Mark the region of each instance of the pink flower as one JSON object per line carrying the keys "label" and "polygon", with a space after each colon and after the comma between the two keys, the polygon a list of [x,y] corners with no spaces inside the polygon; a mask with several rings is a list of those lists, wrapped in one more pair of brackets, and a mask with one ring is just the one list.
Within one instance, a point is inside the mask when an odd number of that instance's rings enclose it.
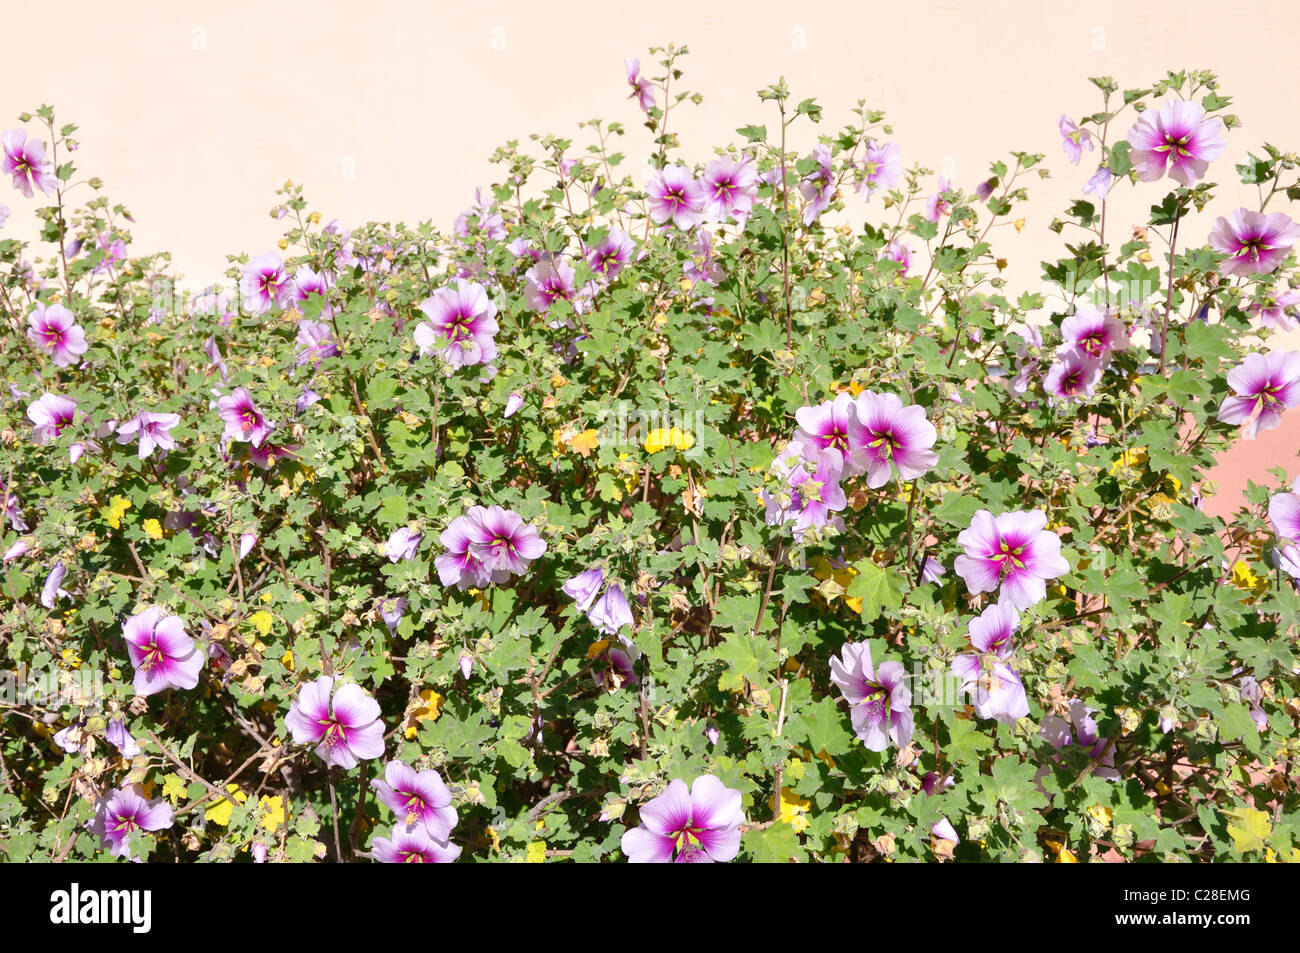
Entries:
{"label": "pink flower", "polygon": [[0,157],[0,172],[11,175],[13,186],[29,198],[34,197],[33,186],[40,189],[47,195],[54,195],[59,188],[59,180],[52,161],[45,155],[43,141],[36,139],[28,140],[24,129],[5,131],[0,137],[3,153]]}
{"label": "pink flower", "polygon": [[1060,556],[1060,539],[1056,534],[1045,529],[1046,515],[1042,510],[1003,513],[995,518],[990,511],[981,509],[975,514],[970,527],[959,535],[958,540],[966,552],[956,558],[954,567],[972,593],[999,591],[999,601],[1020,611],[1046,598],[1046,580],[1063,575],[1069,571],[1069,564]]}
{"label": "pink flower", "polygon": [[1190,187],[1204,176],[1210,162],[1222,155],[1226,144],[1221,135],[1224,125],[1219,118],[1205,119],[1203,108],[1197,103],[1172,99],[1154,113],[1148,109],[1127,134],[1131,145],[1130,158],[1142,182],[1156,181],[1166,174],[1185,187]]}
{"label": "pink flower", "polygon": [[629,605],[621,587],[618,583],[611,583],[600,598],[593,603],[588,612],[588,620],[602,633],[608,635],[617,635],[624,626],[633,627],[634,621]]}
{"label": "pink flower", "polygon": [[911,260],[911,248],[905,243],[897,239],[888,243],[882,255],[882,260],[890,260],[898,262],[903,266],[899,274],[906,275],[910,268]]}
{"label": "pink flower", "polygon": [[71,311],[60,304],[47,305],[38,302],[28,318],[28,337],[38,347],[48,353],[56,366],[64,367],[76,364],[88,348],[83,329],[75,323],[75,318]]}
{"label": "pink flower", "polygon": [[372,843],[372,854],[375,860],[382,863],[453,863],[460,855],[463,849],[458,845],[438,842],[432,839],[422,827],[403,829],[395,826],[390,838],[376,837]]}
{"label": "pink flower", "polygon": [[603,584],[604,576],[603,570],[599,567],[592,567],[567,581],[562,587],[562,591],[574,599],[578,609],[585,612],[589,610],[596,599]]}
{"label": "pink flower", "polygon": [[632,259],[635,249],[634,243],[626,233],[618,229],[609,229],[601,240],[588,248],[586,258],[592,269],[606,280],[612,280]]}
{"label": "pink flower", "polygon": [[1268,513],[1270,521],[1276,535],[1291,542],[1300,542],[1300,480],[1297,480],[1291,492],[1283,492],[1275,494],[1270,499]]}
{"label": "pink flower", "polygon": [[422,355],[437,351],[452,368],[490,363],[496,356],[495,336],[499,329],[496,319],[497,310],[482,285],[457,278],[456,288],[441,288],[422,303],[421,309],[429,320],[416,326],[414,337]]}
{"label": "pink flower", "polygon": [[[505,581],[509,573],[501,573],[500,578],[495,580],[477,557],[470,550],[472,532],[477,530],[476,520],[468,514],[454,519],[440,536],[440,541],[447,551],[434,560],[442,586],[456,586],[462,590],[469,588],[483,588],[493,581]],[[471,511],[481,508],[473,507]]]}
{"label": "pink flower", "polygon": [[172,809],[161,799],[148,800],[144,796],[141,784],[122,786],[102,798],[96,806],[96,816],[87,826],[90,831],[101,838],[101,846],[109,849],[111,856],[137,860],[130,853],[129,837],[134,832],[163,830],[172,826],[174,817]]}
{"label": "pink flower", "polygon": [[950,202],[947,197],[951,188],[948,178],[940,178],[938,185],[938,191],[927,198],[925,216],[927,220],[933,223],[939,222],[950,210]]}
{"label": "pink flower", "polygon": [[240,289],[243,302],[250,313],[261,314],[274,307],[286,307],[293,298],[293,285],[278,255],[268,252],[254,258],[243,268]]}
{"label": "pink flower", "polygon": [[423,537],[421,533],[406,527],[400,527],[391,534],[384,547],[384,551],[390,562],[396,563],[403,560],[413,560],[417,554],[419,545]]}
{"label": "pink flower", "polygon": [[128,444],[138,439],[138,455],[140,459],[148,458],[156,447],[164,451],[173,449],[176,444],[170,432],[180,421],[179,415],[174,413],[141,412],[117,428],[117,444]]}
{"label": "pink flower", "polygon": [[1263,302],[1251,305],[1249,311],[1259,319],[1262,326],[1281,332],[1285,332],[1297,329],[1300,325],[1293,310],[1300,301],[1300,291],[1289,290],[1266,298]]}
{"label": "pink flower", "polygon": [[702,222],[706,197],[704,191],[688,170],[680,166],[667,166],[654,176],[647,188],[647,205],[651,220],[660,226],[671,220],[678,229],[686,230],[694,227]]}
{"label": "pink flower", "polygon": [[888,661],[874,668],[869,643],[863,642],[844,644],[840,656],[831,657],[831,681],[840,689],[849,704],[853,730],[869,751],[883,751],[892,743],[901,748],[908,744],[913,734],[914,722],[911,710],[911,693],[907,687],[905,670],[900,662]]}
{"label": "pink flower", "polygon": [[574,269],[560,259],[559,261],[540,261],[525,273],[526,288],[525,297],[527,304],[534,312],[546,312],[556,300],[564,300],[575,306],[574,298],[576,290]]}
{"label": "pink flower", "polygon": [[1086,130],[1082,130],[1076,123],[1065,115],[1061,115],[1058,122],[1059,131],[1062,137],[1062,147],[1071,164],[1078,165],[1084,149],[1092,151],[1094,146],[1091,136]]}
{"label": "pink flower", "polygon": [[774,490],[762,489],[761,496],[766,508],[765,518],[768,525],[777,526],[793,521],[794,538],[801,541],[809,529],[829,525],[835,518],[831,515],[843,510],[848,501],[840,484],[844,472],[845,458],[840,451],[830,448],[818,452],[803,450],[793,443],[772,463],[772,475],[784,484]]}
{"label": "pink flower", "polygon": [[520,410],[524,403],[524,397],[515,391],[507,396],[506,405],[503,414],[503,419],[508,419]]}
{"label": "pink flower", "polygon": [[547,547],[534,528],[513,511],[497,506],[471,508],[470,551],[489,573],[505,572],[522,575],[527,572],[528,563],[544,554]]}
{"label": "pink flower", "polygon": [[813,171],[801,179],[798,188],[806,203],[802,216],[805,225],[811,225],[832,202],[836,194],[830,149],[829,145],[821,144],[814,149],[812,157],[818,165]]}
{"label": "pink flower", "polygon": [[74,422],[77,404],[72,399],[46,393],[27,408],[27,416],[35,426],[33,436],[34,442],[38,445],[44,445],[58,439],[64,429]]}
{"label": "pink flower", "polygon": [[375,779],[370,782],[378,799],[397,815],[405,828],[422,827],[431,839],[445,845],[458,819],[456,809],[451,806],[452,795],[436,770],[417,771],[400,761],[393,761],[386,764],[384,780]]}
{"label": "pink flower", "polygon": [[197,686],[205,655],[185,632],[182,620],[176,616],[165,616],[162,607],[151,607],[129,619],[123,626],[123,636],[127,644],[128,654],[136,670],[133,684],[137,695],[148,696],[169,688],[189,690]]}
{"label": "pink flower", "polygon": [[239,387],[229,396],[220,398],[217,403],[220,417],[225,423],[224,437],[230,440],[250,442],[254,448],[260,447],[270,432],[270,427],[245,388]]}
{"label": "pink flower", "polygon": [[721,156],[709,163],[706,167],[700,183],[704,197],[704,214],[709,221],[724,222],[732,217],[743,226],[752,209],[753,203],[757,195],[757,175],[746,156],[739,161]]}
{"label": "pink flower", "polygon": [[354,767],[359,759],[380,758],[384,752],[384,727],[380,719],[380,708],[377,702],[355,683],[342,684],[335,692],[336,679],[323,675],[314,682],[303,685],[284,722],[298,744],[314,744],[316,752],[326,764],[348,770]]}
{"label": "pink flower", "polygon": [[905,407],[896,395],[863,391],[856,399],[857,418],[865,432],[861,442],[851,449],[853,460],[867,473],[867,487],[878,488],[888,482],[895,470],[903,481],[917,479],[937,464],[938,456],[932,449],[937,437],[937,430],[927,419],[923,408],[915,404]]}
{"label": "pink flower", "polygon": [[641,109],[648,114],[655,104],[653,85],[650,80],[640,75],[639,58],[626,58],[625,67],[627,80],[632,89],[629,98],[637,98]]}
{"label": "pink flower", "polygon": [[744,818],[740,791],[728,788],[712,774],[696,778],[688,791],[686,783],[679,779],[672,780],[666,791],[640,807],[641,826],[626,831],[621,838],[621,849],[631,863],[655,863],[728,862],[738,855]]}
{"label": "pink flower", "polygon": [[1116,351],[1126,349],[1130,343],[1127,329],[1123,321],[1110,312],[1086,304],[1078,306],[1075,313],[1065,318],[1061,328],[1063,343],[1057,354],[1073,348],[1104,362]]}
{"label": "pink flower", "polygon": [[1266,354],[1256,352],[1247,356],[1243,363],[1227,374],[1227,383],[1236,393],[1224,399],[1218,413],[1219,419],[1229,424],[1246,424],[1244,436],[1248,439],[1255,439],[1258,431],[1273,429],[1280,425],[1282,411],[1300,403],[1300,352],[1271,351]]}
{"label": "pink flower", "polygon": [[1043,382],[1044,391],[1054,399],[1067,402],[1077,402],[1093,394],[1102,370],[1102,362],[1083,350],[1073,347],[1066,347],[1058,351],[1056,361],[1051,365]]}
{"label": "pink flower", "polygon": [[1233,275],[1264,274],[1274,271],[1286,258],[1300,233],[1300,227],[1281,212],[1265,214],[1238,207],[1230,216],[1216,219],[1209,236],[1210,244],[1217,250],[1230,256],[1219,264],[1221,273]]}
{"label": "pink flower", "polygon": [[879,143],[872,140],[867,143],[863,166],[863,176],[857,184],[857,189],[865,202],[877,191],[892,189],[901,179],[903,175],[900,146],[895,143]]}

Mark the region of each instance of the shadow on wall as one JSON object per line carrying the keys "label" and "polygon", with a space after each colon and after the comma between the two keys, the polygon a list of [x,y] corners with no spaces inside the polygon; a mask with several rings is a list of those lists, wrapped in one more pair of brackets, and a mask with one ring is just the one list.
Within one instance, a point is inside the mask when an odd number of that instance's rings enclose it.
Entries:
{"label": "shadow on wall", "polygon": [[1300,473],[1300,413],[1294,412],[1283,414],[1281,426],[1275,429],[1260,432],[1256,440],[1240,440],[1228,451],[1218,458],[1216,465],[1209,473],[1209,479],[1218,483],[1218,491],[1216,495],[1205,500],[1203,509],[1209,514],[1227,519],[1241,506],[1245,505],[1244,494],[1248,481],[1271,486],[1274,481],[1268,470],[1280,466],[1287,470],[1289,486]]}

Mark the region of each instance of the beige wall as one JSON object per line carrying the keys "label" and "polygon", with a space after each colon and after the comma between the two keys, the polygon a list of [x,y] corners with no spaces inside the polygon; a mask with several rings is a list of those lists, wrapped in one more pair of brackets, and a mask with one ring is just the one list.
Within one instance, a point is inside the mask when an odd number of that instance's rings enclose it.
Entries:
{"label": "beige wall", "polygon": [[[5,80],[0,86],[0,123],[46,101],[81,128],[80,168],[105,179],[111,195],[131,207],[139,250],[169,249],[191,282],[216,279],[228,253],[272,248],[279,231],[267,214],[276,187],[288,177],[305,185],[312,207],[352,224],[368,219],[449,222],[494,175],[486,156],[502,141],[536,132],[575,133],[578,120],[604,116],[629,123],[629,162],[644,155],[638,111],[626,97],[622,60],[668,40],[689,43],[688,86],[706,96],[702,108],[684,107],[679,126],[686,159],[699,159],[742,124],[772,120],[753,92],[784,73],[797,97],[816,96],[826,109],[827,129],[843,120],[858,97],[888,111],[906,160],[952,171],[958,184],[973,188],[991,159],[1011,148],[1047,152],[1054,179],[1037,187],[1026,230],[997,236],[1019,285],[1037,288],[1036,261],[1059,241],[1044,226],[1089,175],[1064,161],[1055,129],[1056,116],[1098,108],[1086,76],[1110,73],[1123,85],[1140,86],[1180,66],[1216,69],[1245,126],[1231,134],[1223,166],[1263,140],[1300,150],[1298,22],[1293,1],[1228,4],[1198,0],[1072,4],[1019,2],[797,3],[676,0],[632,4],[576,0],[566,3],[239,2],[10,4],[6,14]],[[1237,484],[1279,462],[1296,473],[1300,423],[1292,413],[1286,431],[1259,441],[1234,469]],[[1139,216],[1155,197],[1155,185],[1138,192],[1118,187],[1110,221]],[[0,202],[13,208],[9,232],[31,233],[31,203],[5,187]],[[1182,232],[1199,242],[1210,224],[1205,219]]]}

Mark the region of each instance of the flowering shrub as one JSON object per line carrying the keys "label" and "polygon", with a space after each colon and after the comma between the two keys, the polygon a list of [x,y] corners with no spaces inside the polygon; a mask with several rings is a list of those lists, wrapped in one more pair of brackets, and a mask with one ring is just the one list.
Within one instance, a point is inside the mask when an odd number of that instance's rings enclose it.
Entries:
{"label": "flowering shrub", "polygon": [[[1099,77],[1096,110],[1059,123],[1066,161],[1090,164],[1079,199],[1050,226],[1072,240],[1036,292],[1010,291],[989,236],[1017,218],[1045,156],[1014,151],[969,188],[908,166],[882,115],[864,106],[837,132],[781,82],[760,92],[762,113],[712,156],[680,149],[670,119],[700,97],[682,89],[681,48],[665,48],[649,71],[628,61],[629,105],[654,142],[650,169],[629,174],[616,143],[632,130],[619,121],[584,124],[584,143],[550,136],[497,151],[502,178],[444,233],[432,226],[324,222],[292,182],[279,192],[280,249],[232,259],[224,284],[180,292],[164,256],[134,253],[128,212],[73,168],[74,129],[43,107],[3,136],[4,171],[43,223],[39,245],[0,240],[5,386],[0,402],[7,691],[0,749],[0,847],[9,859],[547,861],[1266,859],[1299,857],[1294,812],[1300,492],[1279,467],[1227,522],[1200,509],[1214,454],[1273,425],[1300,400],[1300,355],[1266,350],[1268,334],[1296,326],[1296,226],[1279,206],[1300,197],[1296,156],[1268,145],[1247,150],[1212,75],[1189,71],[1129,91]],[[1229,175],[1259,186],[1259,209],[1224,209],[1212,227],[1197,218]],[[1106,220],[1114,187],[1142,189],[1152,208],[1144,222]],[[847,204],[867,211],[866,225],[835,224]],[[787,146],[822,131],[810,155]]]}

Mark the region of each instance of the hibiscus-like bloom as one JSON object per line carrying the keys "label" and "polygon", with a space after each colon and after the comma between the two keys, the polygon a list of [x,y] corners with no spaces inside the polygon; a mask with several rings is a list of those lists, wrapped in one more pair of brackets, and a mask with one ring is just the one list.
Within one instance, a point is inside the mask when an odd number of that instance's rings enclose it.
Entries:
{"label": "hibiscus-like bloom", "polygon": [[[961,653],[952,662],[952,674],[962,680],[962,692],[973,692],[973,706],[977,717],[992,719],[1011,725],[1030,713],[1026,693],[1018,674],[1006,660],[1010,645],[1010,631],[1003,636],[1001,630],[1007,620],[1004,616],[995,620],[990,618],[988,627],[976,629],[976,621],[971,624],[970,641],[979,653]],[[1006,656],[999,650],[1003,646],[1008,649]],[[1014,610],[1008,610],[1011,619],[1015,618]],[[995,648],[998,639],[1005,639]],[[1001,608],[995,605],[989,609]]]}
{"label": "hibiscus-like bloom", "polygon": [[69,598],[70,594],[60,587],[66,575],[67,571],[65,564],[61,561],[56,561],[51,568],[44,581],[41,599],[41,605],[48,609],[53,609],[59,597]]}
{"label": "hibiscus-like bloom", "polygon": [[875,192],[893,188],[903,177],[903,166],[901,160],[901,147],[896,143],[881,143],[871,140],[866,145],[863,167],[863,176],[856,185],[864,201],[868,200]]}
{"label": "hibiscus-like bloom", "polygon": [[499,506],[471,508],[472,519],[469,550],[490,573],[503,571],[521,575],[527,572],[528,564],[546,552],[547,547],[535,528],[525,522],[517,513]]}
{"label": "hibiscus-like bloom", "polygon": [[1185,187],[1190,187],[1204,176],[1210,162],[1221,155],[1227,143],[1221,138],[1224,123],[1218,118],[1206,119],[1203,108],[1194,101],[1171,100],[1158,110],[1145,112],[1128,133],[1131,160],[1141,180],[1147,182],[1155,181],[1166,174]]}
{"label": "hibiscus-like bloom", "polygon": [[708,221],[725,222],[730,217],[735,219],[742,227],[750,214],[757,192],[757,175],[746,156],[739,161],[721,156],[706,166],[701,182],[705,202],[704,213]]}
{"label": "hibiscus-like bloom", "polygon": [[461,855],[462,847],[448,842],[440,843],[430,837],[423,827],[410,828],[394,827],[390,838],[376,837],[372,843],[372,854],[375,860],[382,863],[452,863]]}
{"label": "hibiscus-like bloom", "polygon": [[1300,325],[1294,310],[1295,306],[1300,304],[1300,291],[1289,290],[1267,298],[1264,302],[1250,305],[1249,311],[1258,318],[1262,326],[1281,332],[1296,330]]}
{"label": "hibiscus-like bloom", "polygon": [[261,314],[274,307],[286,307],[292,299],[293,285],[278,255],[268,252],[254,258],[243,268],[240,289],[241,296],[246,308],[250,313]]}
{"label": "hibiscus-like bloom", "polygon": [[123,628],[123,636],[127,644],[128,654],[136,670],[133,684],[137,695],[148,696],[169,688],[192,689],[197,686],[205,655],[185,632],[183,621],[177,616],[167,616],[161,607],[152,607],[128,619]]}
{"label": "hibiscus-like bloom", "polygon": [[318,365],[322,360],[336,356],[339,351],[329,322],[309,320],[304,318],[297,323],[297,343],[301,349],[296,357],[296,364],[301,365],[308,363]]}
{"label": "hibiscus-like bloom", "polygon": [[1230,216],[1217,218],[1210,232],[1209,242],[1217,250],[1230,256],[1218,265],[1222,274],[1235,275],[1263,274],[1272,272],[1285,260],[1295,242],[1300,236],[1300,227],[1282,212],[1262,213],[1239,207]]}
{"label": "hibiscus-like bloom", "polygon": [[1046,529],[1046,514],[1040,510],[1008,512],[995,517],[987,510],[981,509],[974,515],[971,526],[959,535],[958,540],[966,552],[956,558],[954,567],[972,593],[999,591],[999,602],[1023,611],[1046,597],[1046,581],[1069,572],[1069,565],[1061,555],[1059,536]]}
{"label": "hibiscus-like bloom", "polygon": [[802,217],[804,225],[811,225],[830,204],[834,198],[836,193],[829,145],[821,144],[814,149],[812,158],[816,161],[817,167],[800,181],[798,188],[806,203]]}
{"label": "hibiscus-like bloom", "polygon": [[871,488],[883,487],[896,468],[901,480],[915,480],[937,464],[937,454],[931,449],[937,438],[937,430],[927,419],[923,408],[915,404],[905,407],[896,395],[864,391],[856,398],[856,415],[865,432],[862,443],[852,449],[854,461],[867,473],[867,485]]}
{"label": "hibiscus-like bloom", "polygon": [[393,761],[386,764],[384,780],[375,779],[370,781],[379,801],[386,805],[399,817],[406,828],[422,827],[431,839],[445,845],[458,819],[457,810],[451,806],[452,795],[436,770],[417,771],[400,761]]}
{"label": "hibiscus-like bloom", "polygon": [[1074,744],[1088,749],[1089,757],[1096,761],[1100,758],[1094,772],[1097,777],[1107,780],[1119,780],[1119,775],[1114,766],[1114,746],[1104,757],[1100,757],[1108,746],[1107,740],[1100,738],[1097,723],[1092,717],[1096,709],[1086,706],[1080,699],[1071,699],[1069,703],[1069,721],[1054,715],[1045,716],[1040,724],[1040,733],[1056,750]]}
{"label": "hibiscus-like bloom", "polygon": [[134,784],[115,789],[99,801],[96,808],[96,816],[87,826],[90,831],[101,838],[101,846],[109,849],[111,856],[135,860],[130,853],[129,835],[135,832],[164,830],[172,826],[173,810],[163,799],[146,800],[141,785]]}
{"label": "hibiscus-like bloom", "polygon": [[832,514],[843,510],[848,501],[840,484],[843,475],[845,458],[838,450],[832,448],[814,453],[801,453],[800,448],[792,444],[772,465],[772,473],[786,484],[775,491],[762,490],[761,495],[766,508],[766,523],[774,526],[794,522],[794,538],[800,541],[810,528],[825,526],[832,522]]}
{"label": "hibiscus-like bloom", "polygon": [[1130,343],[1127,328],[1123,321],[1110,312],[1088,305],[1080,305],[1075,313],[1064,319],[1061,329],[1063,344],[1058,353],[1074,348],[1098,360],[1107,361],[1115,351],[1126,349]]}
{"label": "hibiscus-like bloom", "polygon": [[883,751],[892,743],[901,748],[908,744],[913,734],[913,715],[911,711],[911,693],[907,687],[905,670],[899,661],[887,661],[874,668],[868,642],[845,643],[840,654],[830,660],[831,678],[849,703],[853,730],[870,751]]}
{"label": "hibiscus-like bloom", "polygon": [[117,443],[125,445],[138,440],[138,455],[140,459],[148,458],[156,447],[165,451],[174,449],[175,441],[170,432],[180,421],[180,415],[172,413],[141,412],[117,428]]}
{"label": "hibiscus-like bloom", "polygon": [[905,243],[897,239],[888,243],[881,256],[883,260],[890,260],[898,262],[903,266],[900,273],[905,276],[910,268],[911,260],[911,248]]}
{"label": "hibiscus-like bloom", "polygon": [[1102,166],[1091,176],[1082,189],[1082,194],[1091,194],[1104,201],[1113,185],[1114,178],[1108,167]]}
{"label": "hibiscus-like bloom", "polygon": [[1062,137],[1062,147],[1071,164],[1078,165],[1084,150],[1092,151],[1095,145],[1089,132],[1080,128],[1076,123],[1065,115],[1061,115],[1058,122],[1059,131]]}
{"label": "hibiscus-like bloom", "polygon": [[592,567],[567,581],[562,587],[562,591],[574,599],[578,609],[585,612],[589,609],[596,599],[604,580],[603,570],[599,567]]}
{"label": "hibiscus-like bloom", "polygon": [[245,388],[239,387],[229,396],[219,398],[218,403],[219,415],[225,423],[224,437],[234,441],[245,441],[251,443],[254,448],[260,447],[271,429]]}
{"label": "hibiscus-like bloom", "polygon": [[117,748],[122,757],[129,759],[139,754],[141,749],[136,741],[129,733],[123,720],[119,718],[110,721],[105,730],[105,739]]}
{"label": "hibiscus-like bloom", "polygon": [[316,752],[327,764],[348,770],[354,767],[358,760],[381,757],[384,752],[384,727],[380,719],[380,706],[356,683],[341,684],[335,692],[336,679],[324,675],[311,683],[303,685],[296,700],[292,702],[285,723],[297,744],[314,744]]}
{"label": "hibiscus-like bloom", "polygon": [[846,472],[852,475],[863,471],[854,452],[864,447],[869,439],[868,431],[859,420],[858,405],[850,394],[841,391],[834,399],[813,406],[801,407],[794,413],[798,425],[791,442],[803,456],[813,460],[820,451],[830,448],[838,450],[844,458]]}
{"label": "hibiscus-like bloom", "polygon": [[940,178],[937,192],[932,194],[927,198],[925,214],[926,219],[933,223],[939,222],[950,210],[951,204],[948,198],[951,188],[951,184],[947,178]]}
{"label": "hibiscus-like bloom", "polygon": [[623,626],[632,626],[634,621],[630,608],[622,589],[618,583],[611,583],[600,598],[594,602],[588,612],[588,620],[603,634],[616,635]]}
{"label": "hibiscus-like bloom", "polygon": [[621,849],[631,863],[657,863],[728,862],[738,854],[741,840],[740,826],[744,821],[741,792],[726,787],[716,776],[705,775],[696,779],[688,789],[684,781],[675,778],[664,793],[640,807],[641,826],[625,831],[621,839]]}
{"label": "hibiscus-like bloom", "polygon": [[557,261],[540,261],[525,273],[525,298],[528,305],[534,312],[546,312],[556,300],[564,300],[575,306],[575,274],[573,268],[561,260]]}
{"label": "hibiscus-like bloom", "polygon": [[38,302],[28,318],[28,337],[38,347],[48,353],[56,366],[65,367],[75,364],[88,348],[83,329],[76,322],[73,313],[61,304],[46,305]]}
{"label": "hibiscus-like bloom", "polygon": [[440,535],[440,541],[447,551],[434,559],[441,583],[445,586],[455,585],[462,590],[470,588],[482,588],[494,581],[501,582],[508,578],[508,573],[499,573],[496,579],[471,550],[471,543],[479,529],[478,522],[474,515],[481,507],[472,507],[470,513],[454,519]]}
{"label": "hibiscus-like bloom", "polygon": [[1077,402],[1093,394],[1102,369],[1102,362],[1080,348],[1066,347],[1058,351],[1056,358],[1043,381],[1044,392],[1058,401]]}
{"label": "hibiscus-like bloom", "polygon": [[1300,403],[1300,352],[1273,351],[1266,353],[1252,353],[1227,375],[1227,382],[1236,394],[1225,398],[1218,412],[1219,419],[1230,424],[1245,424],[1245,438],[1254,440],[1258,431],[1273,429],[1280,425],[1282,411]]}
{"label": "hibiscus-like bloom", "polygon": [[307,300],[310,295],[315,294],[328,298],[328,289],[323,275],[306,265],[300,265],[293,275],[291,293],[294,301],[301,304]]}
{"label": "hibiscus-like bloom", "polygon": [[606,280],[612,280],[632,259],[635,247],[630,237],[620,229],[609,229],[600,241],[588,247],[586,258],[592,269]]}
{"label": "hibiscus-like bloom", "polygon": [[625,68],[627,80],[632,89],[629,98],[637,98],[641,109],[648,114],[655,104],[653,89],[653,85],[649,79],[641,76],[639,58],[625,58]]}
{"label": "hibiscus-like bloom", "polygon": [[384,551],[390,562],[396,563],[403,560],[410,560],[415,558],[423,535],[408,527],[400,527],[391,534],[385,544]]}
{"label": "hibiscus-like bloom", "polygon": [[502,415],[504,419],[508,419],[520,410],[524,403],[524,397],[516,391],[507,396],[506,405]]}
{"label": "hibiscus-like bloom", "polygon": [[1000,603],[994,603],[985,608],[980,615],[970,621],[968,635],[971,645],[981,653],[992,653],[1003,659],[1008,658],[1013,650],[1013,637],[1019,621],[1019,614],[1013,606]]}
{"label": "hibiscus-like bloom", "polygon": [[704,191],[689,171],[681,166],[667,166],[654,176],[647,188],[647,205],[651,220],[659,226],[671,220],[678,229],[686,230],[694,227],[702,221],[706,198]]}
{"label": "hibiscus-like bloom", "polygon": [[37,445],[44,445],[57,440],[63,430],[74,422],[77,404],[71,399],[47,393],[28,406],[26,414],[34,425],[33,440]]}
{"label": "hibiscus-like bloom", "polygon": [[421,304],[421,309],[429,320],[416,326],[414,337],[422,355],[435,351],[453,368],[489,363],[495,358],[497,350],[494,338],[499,329],[496,319],[497,310],[482,286],[459,278],[455,288],[448,287],[439,289]]}
{"label": "hibiscus-like bloom", "polygon": [[1291,542],[1300,542],[1300,479],[1298,479],[1290,492],[1275,493],[1270,499],[1268,512],[1270,521],[1276,535]]}
{"label": "hibiscus-like bloom", "polygon": [[29,198],[34,197],[33,186],[40,189],[47,195],[55,195],[59,182],[52,160],[45,154],[43,142],[37,139],[28,140],[24,129],[6,131],[0,135],[0,144],[3,148],[3,153],[0,157],[0,172],[11,175],[13,186]]}

